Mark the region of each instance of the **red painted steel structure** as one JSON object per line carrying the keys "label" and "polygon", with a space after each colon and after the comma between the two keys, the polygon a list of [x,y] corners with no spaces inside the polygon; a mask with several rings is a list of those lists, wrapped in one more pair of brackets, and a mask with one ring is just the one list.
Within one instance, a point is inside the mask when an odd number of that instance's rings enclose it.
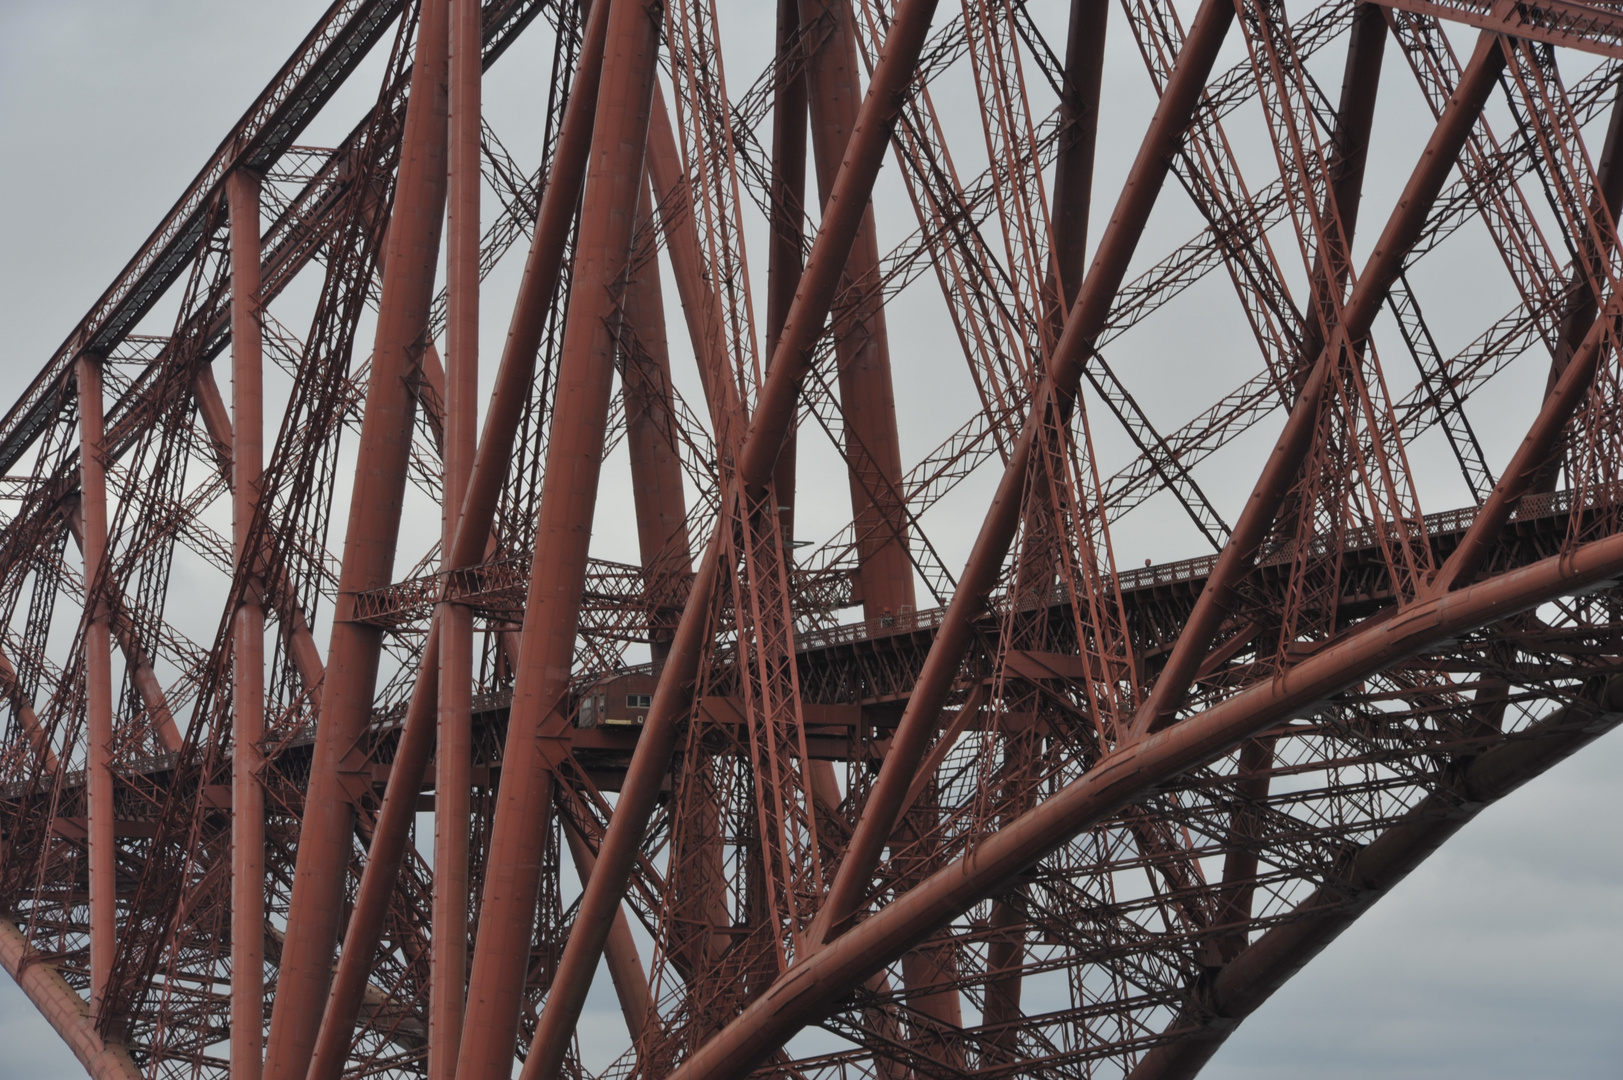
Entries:
{"label": "red painted steel structure", "polygon": [[[1623,713],[1623,507],[1617,139],[1623,125],[1623,23],[1603,4],[1239,0],[1030,3],[1007,0],[779,0],[773,40],[735,41],[710,0],[336,0],[156,231],[0,422],[0,695],[0,962],[95,1077],[430,1075],[439,1080],[584,1076],[1191,1076],[1284,981],[1481,809],[1613,728]],[[1213,353],[1261,355],[1260,373],[1178,427],[1128,329],[1174,317],[1206,319]],[[485,116],[483,70],[509,54],[551,66],[539,161],[520,166]],[[1515,364],[1549,373],[1517,444],[1484,449],[1470,399]],[[1103,99],[1106,35],[1130,36],[1159,95],[1146,130],[1125,133]],[[377,99],[337,148],[296,140],[370,53],[386,54]],[[1436,122],[1415,159],[1383,135],[1377,100],[1412,74]],[[1144,501],[1162,491],[1160,529],[1213,544],[1214,556],[1128,570]],[[1515,301],[1491,324],[1417,293],[1422,259]],[[619,1048],[576,1037],[598,971],[611,977],[627,1035]],[[1207,225],[1154,263],[1145,236],[1180,187]],[[480,416],[480,300],[512,315]],[[1204,306],[1179,295],[1221,269],[1249,337]],[[1106,137],[1137,144],[1119,193],[1094,181]],[[1249,498],[1227,508],[1199,483],[1215,467],[1257,476]],[[529,249],[515,298],[480,284],[522,238]],[[1508,281],[1448,245],[1461,229],[1486,233]],[[1411,467],[1429,437],[1449,447],[1460,478]],[[1408,180],[1390,210],[1363,200],[1374,169]],[[959,484],[1000,468],[970,529]],[[967,363],[960,416],[945,418],[953,345]],[[1259,425],[1277,438],[1261,463],[1230,443]],[[218,602],[170,601],[177,568]],[[172,330],[150,333],[163,294],[179,295]],[[230,348],[229,403],[211,365]],[[909,446],[946,436],[911,468]]]}

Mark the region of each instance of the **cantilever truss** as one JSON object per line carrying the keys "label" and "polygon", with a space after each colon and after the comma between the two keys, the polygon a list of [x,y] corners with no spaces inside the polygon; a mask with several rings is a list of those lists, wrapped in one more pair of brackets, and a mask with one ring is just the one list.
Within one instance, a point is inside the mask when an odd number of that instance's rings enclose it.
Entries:
{"label": "cantilever truss", "polygon": [[[780,0],[768,64],[744,92],[711,0],[338,0],[0,424],[0,693],[0,960],[96,1077],[429,1075],[441,1080],[578,1077],[1190,1076],[1270,993],[1476,812],[1608,730],[1623,713],[1623,417],[1616,219],[1623,196],[1623,18],[1610,5],[1492,0],[1121,1]],[[1182,424],[1137,369],[1131,329],[1194,317],[1179,296],[1198,286],[1201,347],[1156,369],[1206,373],[1219,355],[1256,373]],[[527,32],[525,57],[552,65],[537,162],[520,163],[481,115],[482,74]],[[1120,188],[1093,181],[1107,34],[1134,44],[1149,77]],[[336,148],[299,146],[301,133],[369,54],[385,57],[376,99]],[[588,986],[606,960],[630,1035],[618,1058],[574,1037]],[[479,284],[503,258],[525,261],[506,336],[483,336],[488,406],[480,412]],[[606,559],[591,538],[605,470],[629,469],[635,532]],[[1138,569],[1130,544],[1152,512],[1216,554]],[[1509,370],[1531,374],[1519,427],[1490,438],[1470,418]],[[849,515],[795,497],[815,452],[846,462]],[[1187,198],[1202,225],[1158,260],[1141,241],[1155,209]],[[933,424],[962,385],[941,444],[909,465],[900,434]],[[873,188],[887,161],[888,205],[910,200],[916,221],[875,218]],[[1420,137],[1382,136],[1382,100],[1402,102]],[[928,395],[905,373],[917,338],[934,342]],[[1425,286],[1465,272],[1476,300],[1465,311]],[[1402,189],[1392,209],[1360,207],[1371,175]],[[1214,477],[1257,476],[1243,501],[1208,497]],[[993,499],[963,531],[976,472]],[[960,344],[968,381],[942,356],[940,333]],[[178,312],[168,334],[149,334],[161,298]]]}

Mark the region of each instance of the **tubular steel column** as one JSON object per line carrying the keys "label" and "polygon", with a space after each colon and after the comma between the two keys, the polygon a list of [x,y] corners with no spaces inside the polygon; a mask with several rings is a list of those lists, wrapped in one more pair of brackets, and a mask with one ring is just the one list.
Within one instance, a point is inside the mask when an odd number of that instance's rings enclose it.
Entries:
{"label": "tubular steel column", "polygon": [[[259,778],[264,721],[264,613],[257,579],[253,577],[235,617],[233,676],[231,947],[231,1074],[234,1080],[258,1080],[263,1068],[265,885],[265,797]],[[262,333],[260,309],[260,176],[240,169],[228,179],[231,273],[233,550],[238,567],[253,566],[255,559],[245,548],[260,495],[263,452]]]}
{"label": "tubular steel column", "polygon": [[1062,125],[1056,159],[1050,219],[1053,235],[1053,256],[1067,310],[1074,301],[1082,281],[1090,210],[1109,0],[1072,0],[1060,110]]}
{"label": "tubular steel column", "polygon": [[[1333,340],[1317,359],[1269,459],[1195,605],[1160,676],[1134,720],[1135,736],[1167,722],[1181,701],[1220,626],[1235,589],[1275,517],[1311,446],[1319,396],[1324,389],[1335,344]],[[1477,47],[1360,276],[1342,314],[1346,324],[1337,331],[1350,343],[1362,338],[1367,332],[1458,155],[1504,65],[1505,57],[1496,35],[1485,31],[1479,37]]]}
{"label": "tubular steel column", "polygon": [[[124,657],[128,681],[138,693],[147,712],[152,732],[166,752],[172,753],[180,749],[182,740],[161,686],[146,654],[128,626],[119,620],[110,619],[112,639]],[[84,531],[81,513],[68,518],[69,531],[83,556],[84,550]],[[102,602],[114,613],[128,603],[114,586],[110,586],[114,591],[103,595]]]}
{"label": "tubular steel column", "polygon": [[[803,274],[802,287],[787,318],[739,460],[739,483],[760,490],[770,481],[785,434],[792,425],[798,391],[834,297],[900,107],[900,95],[913,76],[935,9],[935,0],[902,0],[896,11],[845,160]],[[574,1029],[676,745],[678,716],[686,716],[708,629],[709,611],[718,582],[722,524],[713,530],[702,559],[598,857],[598,864],[581,898],[575,925],[558,965],[526,1068],[529,1079],[557,1076],[562,1050],[542,1069],[530,1074],[543,1046],[561,1047]]]}
{"label": "tubular steel column", "polygon": [[[519,290],[458,523],[452,562],[457,568],[472,566],[485,557],[491,528],[534,369],[537,352],[585,174],[599,86],[609,6],[602,3],[588,14],[579,60]],[[413,691],[324,1015],[308,1080],[332,1080],[340,1075],[415,815],[420,786],[433,749],[438,697],[440,623],[433,619]]]}
{"label": "tubular steel column", "polygon": [[[279,596],[285,598],[276,615],[283,623],[282,630],[289,640],[288,647],[295,668],[308,695],[312,709],[319,714],[324,666],[319,649],[297,603],[287,598],[292,591],[284,568],[271,589],[256,570],[255,586],[272,598]],[[235,436],[226,406],[209,367],[199,368],[192,389],[199,414],[211,439],[221,451],[222,467],[229,465],[230,449],[235,444]],[[227,480],[232,481],[232,474],[227,472]]]}
{"label": "tubular steel column", "polygon": [[[1347,257],[1337,261],[1342,269],[1332,277],[1323,251],[1317,252],[1310,278],[1313,288],[1325,288],[1338,298],[1342,296],[1361,204],[1363,182],[1388,30],[1384,11],[1370,2],[1357,8],[1349,38],[1329,168],[1331,183],[1323,214],[1338,218]],[[1260,827],[1254,807],[1265,802],[1271,781],[1267,770],[1273,759],[1273,740],[1257,739],[1243,746],[1238,762],[1241,774],[1255,774],[1239,782],[1238,789],[1245,801],[1231,814],[1229,830],[1234,842],[1224,855],[1218,921],[1240,928],[1223,934],[1215,944],[1218,956],[1225,960],[1245,944],[1244,924],[1251,918],[1258,861],[1255,844],[1246,842]],[[1305,381],[1323,346],[1322,326],[1311,314],[1303,320],[1297,369],[1299,378]]]}
{"label": "tubular steel column", "polygon": [[657,665],[665,660],[674,628],[667,621],[680,607],[680,595],[692,573],[682,475],[676,436],[673,395],[662,291],[651,217],[652,203],[648,182],[640,184],[636,232],[647,237],[647,247],[632,260],[638,264],[625,286],[624,309],[625,322],[620,355],[628,449],[640,554],[653,624],[650,628],[650,656]]}
{"label": "tubular steel column", "polygon": [[392,575],[413,425],[415,395],[412,390],[425,341],[445,201],[447,0],[425,0],[420,9],[417,41],[362,430],[325,679],[324,697],[299,843],[295,877],[265,1067],[273,1080],[303,1080],[317,1035],[329,983],[344,899],[354,814],[340,777],[347,758],[361,753],[358,741],[371,715],[383,631],[350,618],[356,594],[387,585]]}
{"label": "tubular steel column", "polygon": [[[450,0],[449,172],[447,262],[448,303],[443,480],[442,570],[453,571],[458,521],[476,450],[477,431],[480,208],[481,186],[481,6],[479,0]],[[429,1080],[453,1080],[460,1039],[467,972],[472,731],[473,611],[465,604],[441,603],[438,731],[434,793],[434,871],[428,1055]]]}
{"label": "tubular steel column", "polygon": [[[1547,379],[1546,394],[1552,393],[1571,358],[1579,349],[1596,316],[1598,299],[1590,286],[1589,276],[1580,265],[1574,269],[1570,287],[1571,297],[1560,330],[1559,344],[1553,355]],[[1595,164],[1595,190],[1592,195],[1593,205],[1604,208],[1614,224],[1623,208],[1623,135],[1623,84],[1616,92],[1604,144]],[[1553,453],[1540,465],[1538,474],[1529,487],[1529,493],[1547,493],[1556,490],[1563,459],[1558,451]],[[1587,242],[1583,248],[1583,258],[1598,266],[1599,256]]]}
{"label": "tubular steel column", "polygon": [[[539,863],[550,802],[552,761],[560,752],[547,739],[569,723],[563,707],[578,626],[614,368],[615,339],[610,326],[629,259],[643,168],[660,26],[659,11],[638,0],[612,0],[602,78],[578,237],[571,296],[560,365],[519,657],[468,996],[469,1004],[457,1067],[458,1080],[506,1080],[511,1071],[539,884]],[[542,1059],[562,1060],[563,1047],[538,1035],[525,1074]]]}
{"label": "tubular steel column", "polygon": [[1245,739],[1353,683],[1456,635],[1558,596],[1574,594],[1623,571],[1623,535],[1613,535],[1450,594],[1413,604],[1397,618],[1376,620],[1276,677],[1255,684],[1198,715],[1117,750],[1031,810],[989,835],[974,850],[946,866],[781,975],[776,984],[670,1074],[668,1080],[734,1080],[748,1075],[770,1052],[881,969],[990,894],[999,891],[1071,838],[1155,791],[1157,786],[1227,752]]}
{"label": "tubular steel column", "polygon": [[[1374,3],[1359,4],[1351,28],[1331,152],[1329,197],[1322,209],[1326,219],[1339,218],[1340,229],[1347,251],[1332,282],[1323,251],[1316,252],[1310,279],[1311,289],[1326,289],[1339,298],[1345,293],[1345,269],[1351,265],[1351,252],[1360,209],[1365,166],[1388,29],[1384,11]],[[1323,326],[1310,312],[1302,321],[1301,348],[1296,375],[1296,390],[1299,394],[1324,346]]]}
{"label": "tubular steel column", "polygon": [[[884,483],[899,489],[903,478],[883,298],[876,289],[881,275],[871,196],[844,271],[847,286],[872,290],[854,309],[834,312],[841,407],[847,430],[845,452],[851,468],[851,497],[858,545],[860,597],[866,619],[884,619],[915,607],[914,575],[906,544],[906,523],[900,513],[876,506],[867,491]],[[811,55],[806,72],[813,148],[820,196],[825,209],[847,149],[862,98],[855,38],[847,0],[802,0],[800,24],[808,27],[827,19],[831,28],[821,47]]]}
{"label": "tubular steel column", "polygon": [[[11,698],[15,714],[39,766],[46,773],[56,773],[59,768],[59,760],[50,742],[50,735],[40,722],[31,700],[27,695],[17,691]],[[18,672],[4,651],[0,649],[0,683],[8,687],[20,686]]]}
{"label": "tubular steel column", "polygon": [[[616,914],[605,951],[605,958],[633,1045],[641,1039],[645,1024],[650,1014],[650,993],[647,977],[630,930],[629,922],[622,907]],[[586,885],[595,866],[596,859],[581,836],[567,822],[563,831],[582,886]]]}
{"label": "tubular steel column", "polygon": [[1197,13],[1129,175],[1049,367],[1047,375],[997,489],[956,590],[914,688],[829,893],[808,934],[826,942],[840,924],[855,912],[891,833],[972,636],[972,627],[993,587],[1016,530],[1033,439],[1047,409],[1061,409],[1076,392],[1087,353],[1102,328],[1209,73],[1235,14],[1227,0],[1205,0]]}
{"label": "tubular steel column", "polygon": [[86,752],[85,783],[88,807],[88,864],[90,948],[90,1015],[99,1022],[114,958],[116,909],[116,864],[111,747],[113,737],[110,611],[104,600],[108,527],[101,360],[85,353],[77,363],[81,480],[84,545],[85,628],[83,635],[86,706]]}
{"label": "tubular steel column", "polygon": [[721,331],[725,318],[720,298],[707,275],[686,175],[660,87],[655,85],[645,157],[656,203],[661,207],[660,223],[708,407],[715,429],[721,431],[737,406],[735,382],[727,376],[728,362]]}

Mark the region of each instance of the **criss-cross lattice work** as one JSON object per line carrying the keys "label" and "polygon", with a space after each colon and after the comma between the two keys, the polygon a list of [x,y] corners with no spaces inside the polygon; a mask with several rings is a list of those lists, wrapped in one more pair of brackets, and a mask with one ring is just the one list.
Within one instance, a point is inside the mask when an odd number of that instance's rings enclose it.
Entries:
{"label": "criss-cross lattice work", "polygon": [[[1623,207],[1623,22],[1605,5],[1122,0],[778,0],[775,33],[720,0],[338,0],[0,425],[0,960],[96,1077],[493,1080],[574,1077],[1188,1077],[1295,971],[1475,813],[1609,729],[1623,713],[1618,214]],[[496,124],[482,77],[496,63],[547,66],[546,109]],[[300,145],[311,122],[375,52],[382,82],[336,147]],[[579,1023],[598,970],[611,976],[624,1035]],[[1112,35],[1144,64],[1128,83],[1103,62]]]}

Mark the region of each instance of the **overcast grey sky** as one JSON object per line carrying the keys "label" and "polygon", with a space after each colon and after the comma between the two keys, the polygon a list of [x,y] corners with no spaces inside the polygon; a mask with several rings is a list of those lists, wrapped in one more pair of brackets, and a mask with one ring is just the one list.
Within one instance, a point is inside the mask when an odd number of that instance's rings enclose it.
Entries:
{"label": "overcast grey sky", "polygon": [[[1232,1037],[1206,1073],[1221,1078],[1401,1076],[1432,1080],[1623,1075],[1623,817],[1623,736],[1615,733],[1489,811],[1377,906]],[[120,268],[326,5],[316,0],[0,0],[0,316],[7,347],[0,355],[0,393],[9,403]],[[1137,341],[1131,377],[1176,420],[1190,413],[1176,397],[1227,363],[1218,344],[1200,341],[1207,297],[1223,300],[1221,290],[1192,293],[1191,308]],[[962,394],[967,382],[936,390],[935,350],[952,348],[927,297],[899,304],[894,322],[923,344],[897,348],[906,451],[932,445],[932,394]],[[79,1075],[78,1066],[8,978],[0,977],[0,1080],[54,1080]],[[492,120],[522,163],[533,163],[545,77],[540,46],[505,59],[491,80]],[[1132,45],[1112,43],[1100,186],[1113,191],[1148,112],[1144,75]],[[1149,517],[1118,538],[1128,563],[1198,554],[1180,523]],[[725,4],[730,48],[758,54],[771,45],[769,4]],[[1146,244],[1183,238],[1191,218],[1171,205]],[[612,995],[599,985],[585,1023],[614,1028]],[[332,141],[358,114],[355,106],[312,130],[304,142]],[[1229,481],[1240,496],[1261,457],[1247,443]],[[881,231],[912,227],[894,188],[882,204],[905,212],[881,216]],[[807,486],[806,498],[838,508],[844,484]],[[1486,287],[1467,274],[1456,287],[1459,307],[1469,306]],[[1371,177],[1372,198],[1394,196],[1402,173]],[[498,340],[505,323],[498,303],[486,306],[486,341]],[[735,95],[759,67],[736,58],[729,70]],[[976,482],[956,505],[972,520],[986,485]],[[970,538],[967,525],[944,540],[953,566]],[[1045,26],[1062,19],[1058,0],[1032,3]],[[1388,120],[1400,143],[1418,130],[1394,112]],[[376,79],[357,77],[352,106],[364,101]]]}

